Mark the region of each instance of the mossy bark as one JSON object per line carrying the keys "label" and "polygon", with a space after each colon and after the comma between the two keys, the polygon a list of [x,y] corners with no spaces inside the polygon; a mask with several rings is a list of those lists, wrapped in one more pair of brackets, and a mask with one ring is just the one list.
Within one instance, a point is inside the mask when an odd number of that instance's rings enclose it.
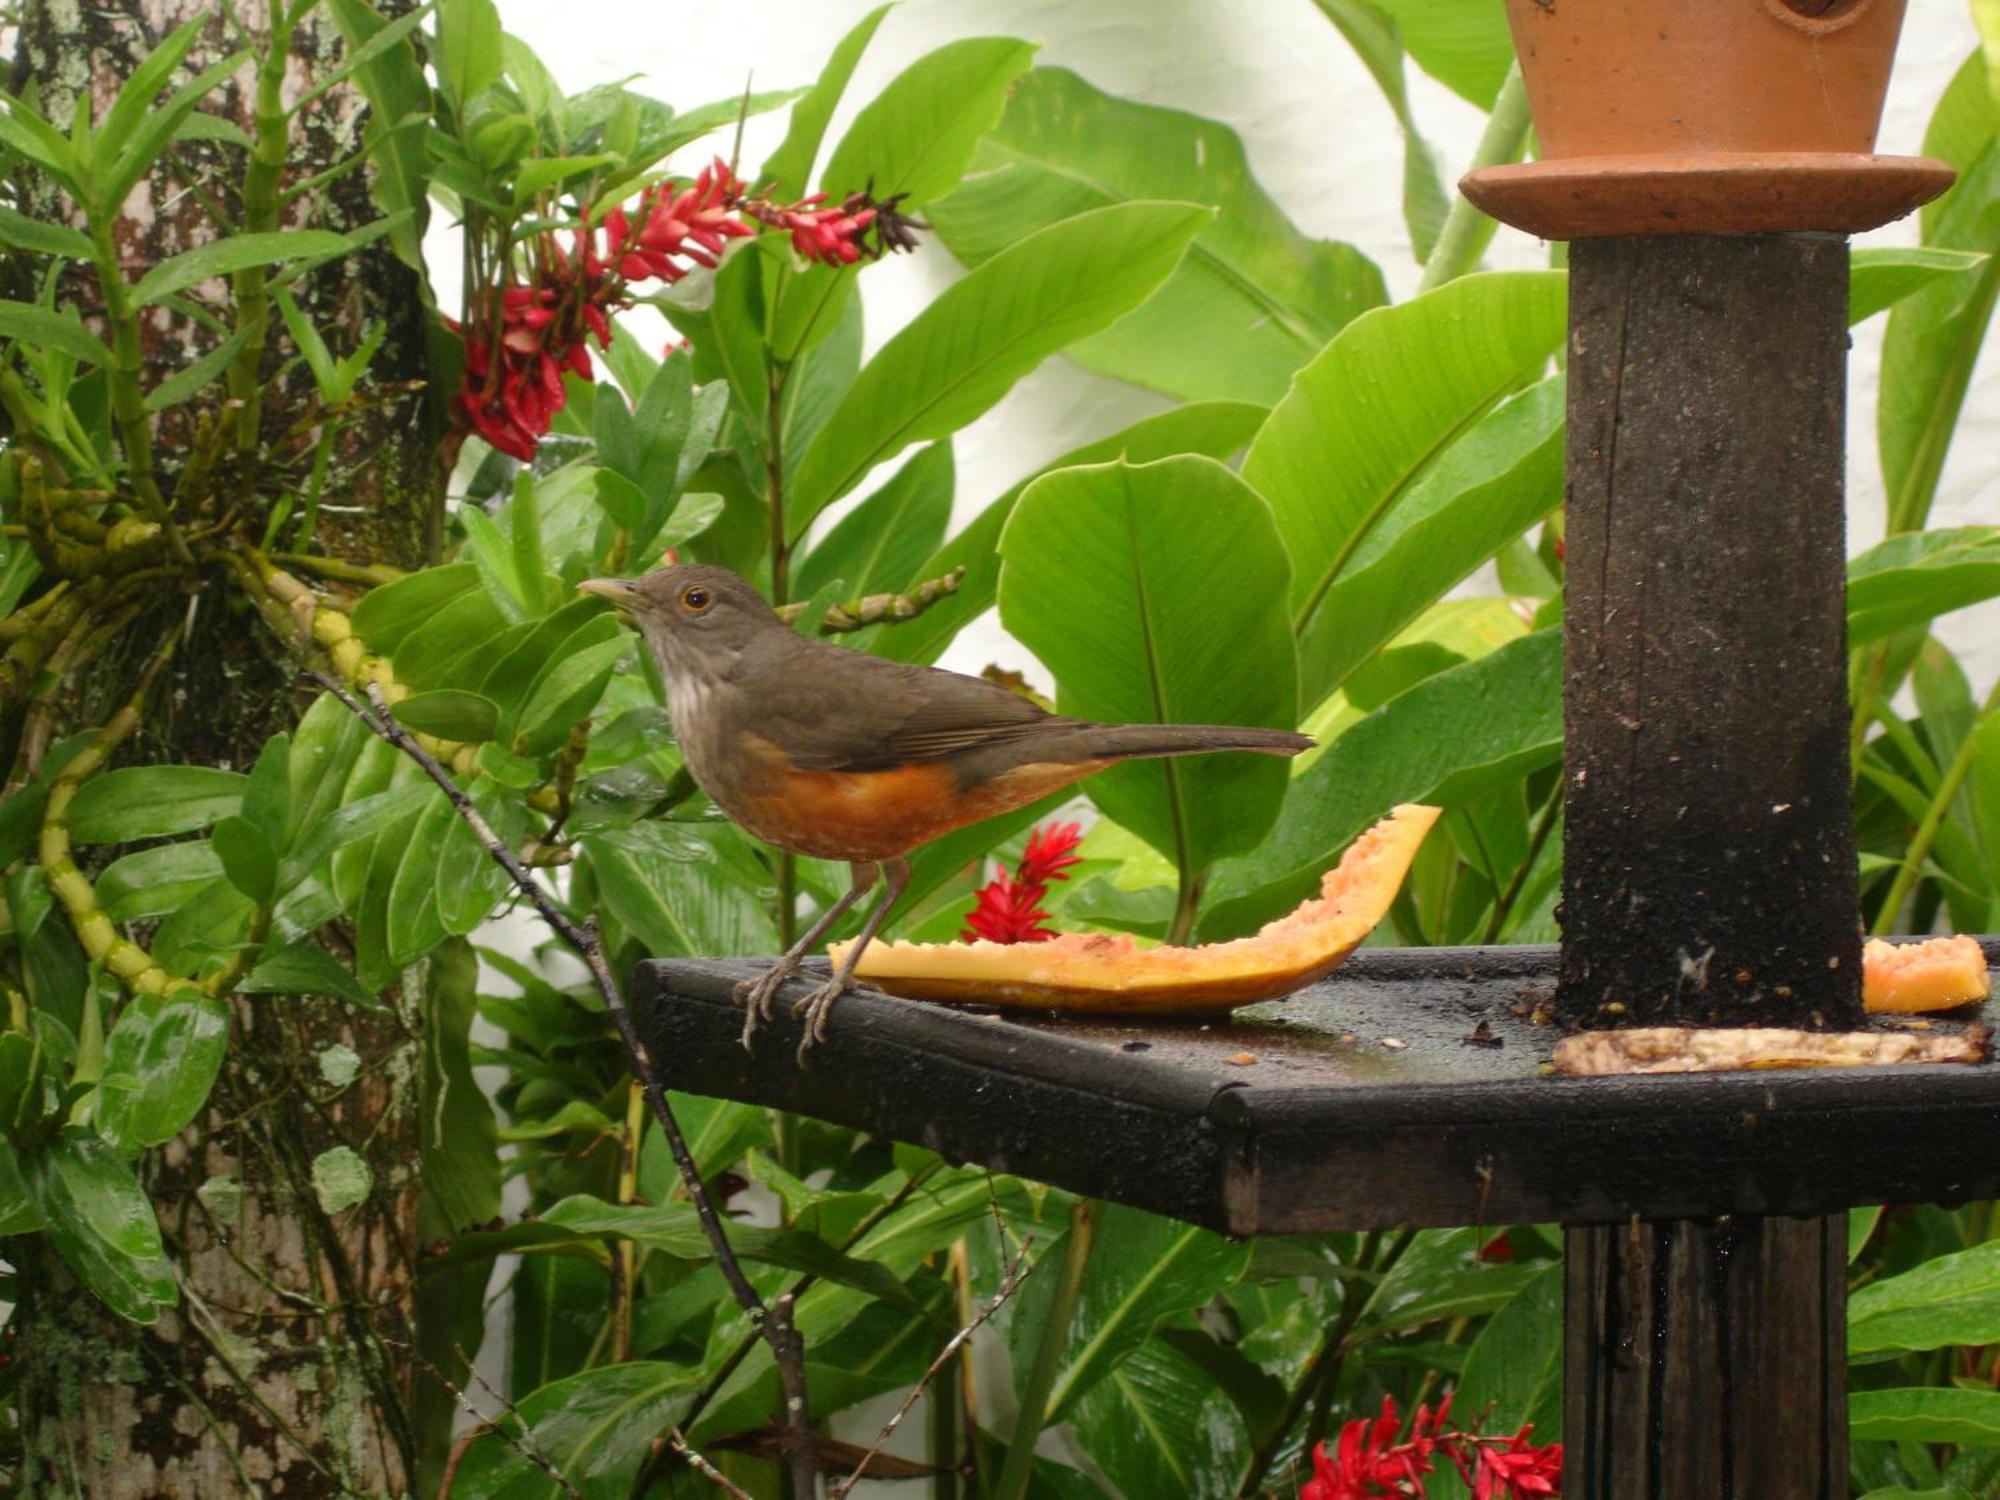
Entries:
{"label": "mossy bark", "polygon": [[[416,1456],[412,1346],[416,1295],[421,1011],[414,992],[378,1016],[332,1002],[239,998],[229,1061],[205,1119],[140,1166],[183,1283],[182,1301],[149,1329],[121,1322],[78,1286],[45,1240],[15,1241],[23,1299],[15,1317],[23,1453],[20,1493],[125,1500],[154,1497],[397,1495],[413,1492]],[[385,404],[338,440],[315,550],[355,560],[419,566],[434,543],[439,488],[424,406],[425,322],[418,278],[383,243],[320,268],[295,289],[303,308],[338,354],[354,347],[370,321],[388,328],[371,377]],[[219,572],[140,626],[64,691],[65,717],[83,725],[129,682],[133,657],[184,625],[189,635],[128,759],[248,766],[269,736],[292,722],[303,703],[295,675]],[[175,83],[269,32],[262,0],[237,0],[230,28],[206,0],[27,0],[14,73],[64,130],[84,97],[99,116],[139,60],[172,28],[199,14],[213,19]],[[213,208],[234,219],[244,154],[238,146],[190,141],[125,204],[116,236],[128,281],[162,259],[222,234]],[[265,352],[265,459],[217,484],[253,511],[306,470],[283,436],[311,412],[311,380],[274,317]],[[294,118],[287,181],[298,181],[360,150],[365,101],[339,86]],[[290,207],[282,222],[344,231],[377,216],[365,169]],[[195,323],[153,308],[142,330],[150,381],[213,346],[214,336]],[[312,1188],[314,1159],[344,1145],[368,1163],[373,1187],[360,1205],[328,1214]],[[294,35],[285,96],[297,99],[340,53],[338,31],[316,11]],[[186,406],[155,419],[162,487],[171,486],[192,437]],[[253,65],[244,67],[205,107],[250,126]],[[359,1075],[342,1089],[321,1072],[319,1057],[338,1044],[360,1056]],[[75,219],[72,209],[44,184],[25,206],[42,216]],[[87,271],[68,287],[88,319],[103,303]]]}

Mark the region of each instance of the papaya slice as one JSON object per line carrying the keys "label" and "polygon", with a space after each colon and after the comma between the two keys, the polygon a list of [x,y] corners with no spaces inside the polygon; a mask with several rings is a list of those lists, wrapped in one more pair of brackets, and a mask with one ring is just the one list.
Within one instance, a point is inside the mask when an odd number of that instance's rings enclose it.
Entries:
{"label": "papaya slice", "polygon": [[[1127,934],[1071,934],[1038,943],[870,944],[856,970],[857,979],[890,993],[916,999],[1109,1014],[1214,1013],[1287,994],[1324,976],[1339,964],[1386,915],[1421,843],[1441,812],[1437,807],[1404,803],[1360,836],[1322,881],[1320,894],[1248,938],[1194,947],[1143,947]],[[828,950],[837,965],[850,945],[839,942]]]}
{"label": "papaya slice", "polygon": [[1863,953],[1863,1007],[1870,1013],[1912,1013],[1955,1008],[1985,1001],[1991,992],[1988,965],[1980,944],[1971,936],[1957,935],[1908,944],[1892,944],[1876,938],[1865,943]]}

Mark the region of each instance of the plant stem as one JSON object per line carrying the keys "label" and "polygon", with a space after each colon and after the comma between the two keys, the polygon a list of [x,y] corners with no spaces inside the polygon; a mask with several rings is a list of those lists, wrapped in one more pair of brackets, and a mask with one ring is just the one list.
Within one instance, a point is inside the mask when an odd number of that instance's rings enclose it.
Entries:
{"label": "plant stem", "polygon": [[[619,1274],[616,1285],[620,1293],[614,1310],[613,1361],[621,1364],[632,1359],[633,1314],[637,1299],[636,1277],[639,1269],[636,1244],[629,1237],[621,1239],[615,1248]],[[648,1116],[643,1091],[635,1080],[627,1084],[628,1097],[617,1201],[622,1205],[636,1201],[640,1159]]]}
{"label": "plant stem", "polygon": [[1558,819],[1562,804],[1563,781],[1557,776],[1533,830],[1528,851],[1505,889],[1496,900],[1492,915],[1482,939],[1485,944],[1499,943],[1507,920]]}
{"label": "plant stem", "polygon": [[1165,940],[1171,946],[1186,946],[1192,936],[1209,872],[1207,868],[1190,871],[1183,865],[1178,872],[1178,888],[1174,913]]}
{"label": "plant stem", "polygon": [[[244,233],[269,233],[279,228],[279,192],[289,150],[289,124],[282,94],[296,14],[279,0],[270,6],[270,37],[256,74],[254,113],[255,137],[243,179],[242,196]],[[236,333],[249,336],[228,370],[227,385],[231,398],[243,403],[236,424],[237,453],[247,456],[256,454],[262,413],[262,383],[260,378],[270,311],[267,266],[255,264],[232,274]],[[316,458],[316,479],[323,475],[323,460]],[[301,537],[310,537],[310,529],[302,529]]]}
{"label": "plant stem", "polygon": [[1070,1326],[1103,1207],[1097,1200],[1081,1197],[1071,1204],[1070,1227],[1064,1256],[1049,1303],[1030,1372],[1022,1392],[1013,1433],[1002,1469],[993,1491],[993,1500],[1019,1500],[1026,1495],[1033,1470],[1034,1451],[1069,1338]]}
{"label": "plant stem", "polygon": [[[1496,222],[1472,205],[1461,193],[1455,196],[1419,282],[1419,295],[1475,269],[1495,230]],[[1467,170],[1517,161],[1523,153],[1531,123],[1518,59],[1510,67]]]}
{"label": "plant stem", "polygon": [[[789,552],[786,534],[782,400],[785,382],[785,368],[767,355],[766,466],[770,556],[771,602],[777,608],[789,603]],[[779,951],[788,951],[797,938],[797,871],[795,854],[780,850],[777,862],[777,930]]]}
{"label": "plant stem", "polygon": [[150,518],[161,524],[179,560],[192,563],[191,555],[173,519],[157,481],[151,431],[141,386],[142,354],[139,319],[118,258],[115,240],[109,224],[93,223],[92,234],[99,278],[106,305],[106,319],[113,333],[113,360],[108,375],[112,409],[127,467],[128,478]]}
{"label": "plant stem", "polygon": [[2000,704],[2000,681],[1996,683],[1981,708],[1981,712],[1941,776],[1936,791],[1912,835],[1888,893],[1873,922],[1870,935],[1882,936],[1894,931],[1899,917],[1918,880],[1942,823],[1971,769],[1981,726]]}

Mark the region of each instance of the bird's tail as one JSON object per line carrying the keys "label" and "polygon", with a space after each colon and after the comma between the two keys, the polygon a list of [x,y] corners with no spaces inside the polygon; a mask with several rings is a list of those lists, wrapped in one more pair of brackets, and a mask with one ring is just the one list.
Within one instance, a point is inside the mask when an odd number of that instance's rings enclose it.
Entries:
{"label": "bird's tail", "polygon": [[1094,726],[1083,735],[1093,758],[1131,758],[1176,756],[1221,751],[1246,751],[1285,756],[1296,755],[1316,744],[1312,737],[1288,731],[1243,727],[1219,726],[1125,724]]}

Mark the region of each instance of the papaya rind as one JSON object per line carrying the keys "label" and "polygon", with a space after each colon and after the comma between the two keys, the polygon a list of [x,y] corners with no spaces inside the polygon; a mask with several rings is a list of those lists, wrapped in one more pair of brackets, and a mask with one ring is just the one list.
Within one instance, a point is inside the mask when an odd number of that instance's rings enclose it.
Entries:
{"label": "papaya rind", "polygon": [[[1128,934],[1073,934],[1034,944],[876,942],[863,953],[856,979],[892,994],[939,1002],[1108,1014],[1212,1014],[1290,993],[1326,975],[1351,953],[1386,915],[1419,847],[1442,810],[1419,804],[1402,804],[1356,839],[1337,866],[1322,877],[1320,894],[1247,938],[1196,947],[1142,947]],[[850,945],[839,942],[828,950],[837,965]]]}

